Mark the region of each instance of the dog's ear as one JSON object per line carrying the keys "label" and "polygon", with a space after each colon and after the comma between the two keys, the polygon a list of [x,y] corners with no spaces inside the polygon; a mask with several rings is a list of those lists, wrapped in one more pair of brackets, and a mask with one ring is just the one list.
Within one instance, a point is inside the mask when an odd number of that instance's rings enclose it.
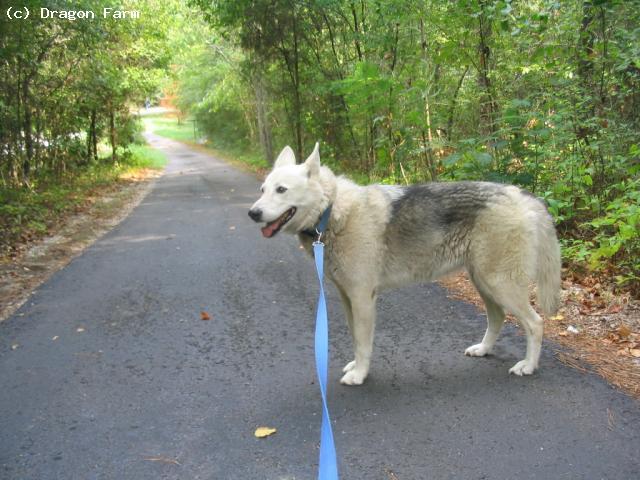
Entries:
{"label": "dog's ear", "polygon": [[278,156],[274,164],[274,168],[278,168],[290,165],[296,165],[296,160],[294,152],[287,144]]}
{"label": "dog's ear", "polygon": [[319,144],[319,142],[316,142],[314,149],[310,156],[309,156],[305,162],[305,166],[307,167],[309,173],[309,177],[315,176],[319,173],[320,167]]}

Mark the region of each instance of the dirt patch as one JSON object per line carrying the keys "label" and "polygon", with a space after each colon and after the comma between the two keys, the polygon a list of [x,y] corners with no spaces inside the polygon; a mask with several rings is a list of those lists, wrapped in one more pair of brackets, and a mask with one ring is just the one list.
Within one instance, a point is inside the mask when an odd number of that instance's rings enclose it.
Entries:
{"label": "dirt patch", "polygon": [[96,240],[124,219],[149,191],[154,179],[161,174],[156,170],[139,170],[114,184],[94,192],[93,197],[87,201],[85,208],[78,212],[70,212],[61,219],[47,237],[37,240],[25,242],[15,247],[13,255],[0,258],[0,321],[5,320],[23,304],[36,288]]}
{"label": "dirt patch", "polygon": [[[560,347],[555,348],[555,356],[564,363],[585,372],[592,372],[598,374],[610,383],[636,398],[640,399],[640,302],[632,299],[629,295],[615,295],[600,284],[596,279],[587,277],[584,285],[568,280],[563,281],[562,305],[557,315],[545,319],[545,337]],[[448,289],[451,297],[472,303],[480,309],[484,309],[483,303],[466,274],[462,273],[444,278],[440,283]],[[507,320],[515,323],[515,319],[508,315]]]}

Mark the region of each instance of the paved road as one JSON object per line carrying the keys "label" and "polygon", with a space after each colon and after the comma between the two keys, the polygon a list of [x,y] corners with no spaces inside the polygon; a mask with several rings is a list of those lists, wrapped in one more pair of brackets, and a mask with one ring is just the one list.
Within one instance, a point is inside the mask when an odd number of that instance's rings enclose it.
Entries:
{"label": "paved road", "polygon": [[[137,209],[123,222],[50,279],[15,316],[0,324],[0,479],[151,479],[282,480],[315,478],[321,408],[312,354],[313,313],[317,290],[312,264],[290,236],[265,240],[245,212],[257,194],[258,181],[209,156],[157,137],[153,143],[172,157],[165,174]],[[340,367],[351,358],[349,341],[335,291],[329,288],[332,360],[329,395],[343,480],[499,479],[637,479],[640,471],[640,404],[607,386],[601,379],[569,369],[555,360],[548,344],[543,352],[541,373],[525,379],[507,375],[507,370],[524,352],[524,340],[513,327],[507,327],[493,356],[482,360],[463,356],[464,348],[480,339],[486,326],[482,315],[471,306],[448,300],[442,288],[429,284],[382,295],[375,354],[370,377],[364,387],[339,386]],[[278,433],[262,441],[253,437],[254,428],[264,425],[278,428]],[[201,309],[211,313],[210,321],[200,320]]]}

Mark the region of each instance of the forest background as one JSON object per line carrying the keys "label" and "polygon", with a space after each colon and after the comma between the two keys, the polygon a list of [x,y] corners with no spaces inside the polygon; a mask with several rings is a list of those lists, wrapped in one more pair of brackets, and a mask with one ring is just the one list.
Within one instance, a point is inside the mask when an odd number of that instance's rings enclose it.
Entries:
{"label": "forest background", "polygon": [[[576,277],[594,276],[614,287],[640,296],[640,1],[551,1],[463,0],[453,1],[329,0],[283,1],[279,0],[155,1],[122,2],[122,8],[141,11],[139,19],[117,20],[10,19],[4,13],[13,3],[0,0],[0,239],[4,253],[9,255],[19,239],[45,234],[57,214],[82,201],[83,192],[116,180],[122,169],[153,163],[153,154],[142,146],[140,110],[145,102],[153,104],[168,96],[179,110],[178,121],[194,121],[200,141],[266,168],[283,145],[290,144],[301,159],[319,139],[323,162],[361,182],[408,183],[428,181],[483,180],[517,184],[545,200],[558,225],[565,265]],[[20,7],[101,11],[105,1],[20,2]]]}

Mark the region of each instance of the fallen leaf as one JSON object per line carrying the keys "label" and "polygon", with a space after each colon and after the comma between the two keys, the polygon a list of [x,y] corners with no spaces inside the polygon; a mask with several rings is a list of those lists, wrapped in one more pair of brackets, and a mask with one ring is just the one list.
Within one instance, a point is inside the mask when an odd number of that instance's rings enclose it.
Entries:
{"label": "fallen leaf", "polygon": [[210,315],[205,311],[201,311],[200,316],[201,316],[201,320],[206,321],[211,319]]}
{"label": "fallen leaf", "polygon": [[630,353],[631,355],[636,358],[640,358],[640,349],[636,348],[632,349],[631,348]]}
{"label": "fallen leaf", "polygon": [[619,304],[611,306],[608,311],[609,314],[613,314],[618,313],[622,311],[622,306]]}
{"label": "fallen leaf", "polygon": [[568,332],[566,331],[562,331],[558,333],[558,335],[564,337],[568,336]]}
{"label": "fallen leaf", "polygon": [[564,318],[565,317],[561,314],[558,314],[554,316],[549,319],[556,321],[563,320]]}
{"label": "fallen leaf", "polygon": [[631,335],[632,332],[628,326],[624,324],[621,324],[617,332],[620,336],[620,337],[625,338]]}
{"label": "fallen leaf", "polygon": [[276,433],[277,430],[275,428],[267,427],[259,427],[255,430],[254,434],[256,438],[264,438]]}

